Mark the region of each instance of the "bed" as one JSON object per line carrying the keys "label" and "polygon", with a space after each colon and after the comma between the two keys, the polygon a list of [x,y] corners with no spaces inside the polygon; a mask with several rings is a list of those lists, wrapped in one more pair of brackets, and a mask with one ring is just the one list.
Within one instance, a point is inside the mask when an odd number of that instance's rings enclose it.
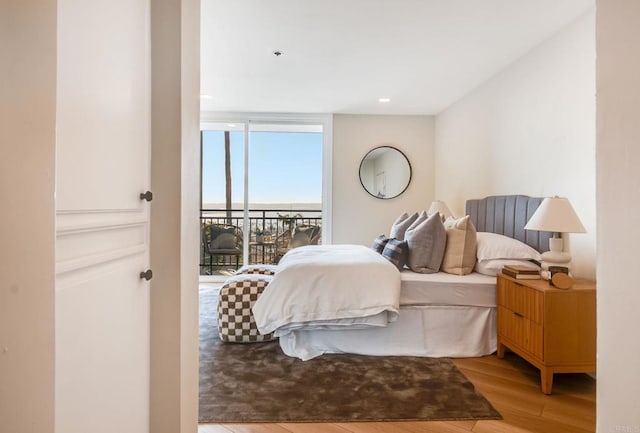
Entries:
{"label": "bed", "polygon": [[[373,300],[365,307],[375,313],[371,322],[357,320],[351,327],[349,321],[335,325],[325,316],[309,327],[301,326],[298,321],[289,329],[279,333],[277,326],[264,331],[275,331],[283,350],[287,355],[306,360],[327,353],[351,353],[367,355],[450,357],[471,357],[487,355],[496,350],[496,277],[475,272],[468,275],[454,275],[441,272],[430,274],[415,273],[409,270],[401,270],[398,281],[392,278],[383,282],[390,292],[398,291],[395,302],[385,297],[384,292],[371,294],[367,289],[373,285],[366,281],[364,291],[354,296]],[[545,251],[551,233],[525,231],[524,226],[543,199],[520,195],[487,197],[483,199],[466,201],[466,210],[478,232],[494,233],[518,240],[539,252]],[[326,279],[334,270],[306,278],[298,277],[290,293],[281,292],[288,287],[282,283],[270,293],[277,293],[290,302],[303,282],[308,280],[313,294],[313,303],[334,282]],[[263,306],[259,305],[260,297],[253,310],[257,322],[265,323]],[[371,274],[374,280],[382,278],[372,270],[359,273],[359,279]],[[323,294],[328,298],[340,297],[347,291],[339,288],[336,294]],[[345,264],[337,273],[355,269],[353,264]],[[301,269],[299,261],[293,260],[290,268]],[[280,273],[276,272],[274,282]]]}

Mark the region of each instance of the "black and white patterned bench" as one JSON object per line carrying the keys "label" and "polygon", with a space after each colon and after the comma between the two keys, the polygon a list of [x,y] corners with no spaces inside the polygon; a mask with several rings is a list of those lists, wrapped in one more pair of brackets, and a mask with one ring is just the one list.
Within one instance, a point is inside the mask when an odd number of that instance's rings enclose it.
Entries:
{"label": "black and white patterned bench", "polygon": [[251,265],[247,265],[243,266],[239,269],[238,269],[234,275],[245,274],[255,274],[270,275],[274,275],[277,269],[277,265],[263,264],[253,264]]}
{"label": "black and white patterned bench", "polygon": [[246,273],[232,276],[226,280],[220,290],[218,301],[218,314],[217,320],[219,337],[223,342],[244,343],[261,342],[273,340],[273,333],[263,335],[259,333],[251,310],[254,304],[272,279],[272,275],[253,273]]}

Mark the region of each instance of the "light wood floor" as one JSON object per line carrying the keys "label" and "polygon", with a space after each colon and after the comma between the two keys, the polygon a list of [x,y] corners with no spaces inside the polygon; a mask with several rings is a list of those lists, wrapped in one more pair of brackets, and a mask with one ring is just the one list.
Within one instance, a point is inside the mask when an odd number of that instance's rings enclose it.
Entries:
{"label": "light wood floor", "polygon": [[497,359],[495,355],[478,358],[456,359],[455,364],[502,415],[503,420],[495,421],[404,422],[364,423],[284,423],[262,424],[200,424],[199,433],[401,433],[459,433],[470,432],[525,433],[529,432],[544,433],[578,433],[595,432],[596,394],[596,384],[594,379],[584,374],[560,374],[554,376],[553,394],[548,396],[540,392],[538,371],[512,353],[508,353],[504,360]]}

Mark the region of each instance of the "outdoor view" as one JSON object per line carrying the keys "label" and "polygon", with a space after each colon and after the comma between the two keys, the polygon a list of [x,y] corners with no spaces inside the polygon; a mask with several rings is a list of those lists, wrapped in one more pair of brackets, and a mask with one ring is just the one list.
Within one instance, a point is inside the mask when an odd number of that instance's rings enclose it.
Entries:
{"label": "outdoor view", "polygon": [[[202,275],[228,274],[244,264],[275,264],[291,248],[301,245],[320,243],[321,234],[322,182],[322,147],[323,137],[319,125],[300,132],[298,127],[287,131],[273,125],[252,126],[249,131],[248,151],[245,152],[244,125],[232,124],[220,124],[202,131],[202,194],[201,221],[202,235],[200,268]],[[245,157],[248,164],[247,181],[247,199],[245,203]]]}

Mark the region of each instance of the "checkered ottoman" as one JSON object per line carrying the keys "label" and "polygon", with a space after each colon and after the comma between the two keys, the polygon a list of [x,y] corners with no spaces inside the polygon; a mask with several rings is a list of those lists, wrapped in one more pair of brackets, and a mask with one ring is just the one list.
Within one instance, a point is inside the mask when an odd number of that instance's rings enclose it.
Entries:
{"label": "checkered ottoman", "polygon": [[235,272],[235,275],[244,274],[255,274],[270,275],[274,275],[277,269],[277,265],[263,264],[255,264],[251,265],[247,265],[243,266]]}
{"label": "checkered ottoman", "polygon": [[258,297],[264,290],[273,277],[269,275],[257,274],[238,274],[227,279],[220,290],[218,302],[218,315],[217,320],[219,337],[224,342],[245,343],[271,341],[274,337],[272,333],[264,335],[259,334],[251,309]]}

